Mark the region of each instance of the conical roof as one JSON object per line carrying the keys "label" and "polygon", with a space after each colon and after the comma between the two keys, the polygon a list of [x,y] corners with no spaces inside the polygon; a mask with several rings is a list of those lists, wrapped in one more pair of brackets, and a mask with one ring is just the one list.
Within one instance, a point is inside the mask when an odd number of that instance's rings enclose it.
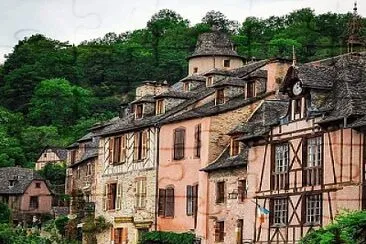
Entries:
{"label": "conical roof", "polygon": [[199,36],[198,39],[194,53],[188,58],[191,58],[201,56],[211,56],[215,55],[220,56],[229,56],[240,57],[235,50],[233,42],[232,42],[227,34],[217,31],[211,31],[213,32],[204,33]]}

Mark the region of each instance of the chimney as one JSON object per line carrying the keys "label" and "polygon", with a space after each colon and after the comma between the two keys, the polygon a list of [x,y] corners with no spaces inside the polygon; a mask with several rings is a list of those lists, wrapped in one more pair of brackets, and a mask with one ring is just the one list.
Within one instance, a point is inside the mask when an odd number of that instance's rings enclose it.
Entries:
{"label": "chimney", "polygon": [[120,103],[119,118],[123,118],[127,116],[126,115],[128,114],[128,103],[122,103],[121,105]]}
{"label": "chimney", "polygon": [[138,99],[142,97],[147,95],[151,95],[153,96],[158,95],[168,90],[169,89],[169,85],[167,81],[160,82],[154,81],[143,81],[141,85],[136,88],[136,98],[134,99]]}

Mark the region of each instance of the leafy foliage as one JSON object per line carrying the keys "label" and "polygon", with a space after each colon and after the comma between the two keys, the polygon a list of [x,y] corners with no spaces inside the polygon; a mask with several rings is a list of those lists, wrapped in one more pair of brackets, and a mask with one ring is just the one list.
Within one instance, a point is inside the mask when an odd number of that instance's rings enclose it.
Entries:
{"label": "leafy foliage", "polygon": [[6,224],[0,224],[0,243],[9,244],[48,244],[50,243],[46,238],[40,237],[39,233],[34,233],[28,234],[25,230],[16,228],[12,228],[10,225]]}
{"label": "leafy foliage", "polygon": [[0,224],[3,224],[10,223],[11,219],[11,211],[6,203],[0,202]]}
{"label": "leafy foliage", "polygon": [[173,244],[179,243],[182,244],[190,244],[194,243],[195,237],[196,236],[192,233],[181,233],[167,232],[154,231],[150,232],[147,232],[143,234],[142,239],[142,243],[147,243],[145,244],[152,243]]}
{"label": "leafy foliage", "polygon": [[60,185],[65,183],[66,173],[66,165],[64,164],[46,164],[45,167],[44,167],[39,171],[42,176],[47,180],[49,180],[52,185]]}
{"label": "leafy foliage", "polygon": [[325,244],[331,243],[338,244],[345,243],[343,244],[366,243],[366,211],[355,211],[353,212],[344,212],[337,216],[334,223],[327,226],[311,232],[306,235],[301,241],[301,243],[312,244]]}
{"label": "leafy foliage", "polygon": [[55,219],[54,224],[55,222],[55,226],[58,231],[59,234],[63,236],[66,234],[66,226],[69,220],[70,219],[66,216],[59,216],[59,217]]}

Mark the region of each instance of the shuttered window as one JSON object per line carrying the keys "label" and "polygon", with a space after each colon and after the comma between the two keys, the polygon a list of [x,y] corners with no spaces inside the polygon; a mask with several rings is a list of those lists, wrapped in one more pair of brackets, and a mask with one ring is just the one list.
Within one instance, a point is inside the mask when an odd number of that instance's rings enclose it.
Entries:
{"label": "shuttered window", "polygon": [[115,164],[120,162],[121,160],[121,137],[116,137],[114,138],[113,151],[113,163]]}
{"label": "shuttered window", "polygon": [[164,109],[164,100],[160,99],[162,100],[157,100],[156,103],[156,115],[163,114],[165,112]]}
{"label": "shuttered window", "polygon": [[225,103],[225,100],[224,89],[218,89],[216,92],[216,105],[223,104]]}
{"label": "shuttered window", "polygon": [[186,213],[188,216],[192,216],[193,214],[193,186],[189,185],[187,185],[186,188]]}
{"label": "shuttered window", "polygon": [[127,135],[123,135],[121,138],[121,145],[120,160],[122,162],[126,162],[127,154]]}
{"label": "shuttered window", "polygon": [[137,132],[134,135],[134,161],[137,161],[145,159],[147,156],[149,148],[149,134],[148,130],[143,131]]}
{"label": "shuttered window", "polygon": [[110,138],[109,140],[108,147],[108,158],[107,156],[109,164],[113,164],[113,152],[114,138]]}
{"label": "shuttered window", "polygon": [[141,209],[145,208],[146,206],[146,192],[147,194],[146,189],[146,178],[138,178],[136,181],[136,208]]}
{"label": "shuttered window", "polygon": [[158,215],[161,216],[165,216],[165,211],[166,195],[166,189],[159,189],[158,210]]}
{"label": "shuttered window", "polygon": [[238,198],[239,202],[243,202],[247,195],[246,184],[246,180],[239,180],[238,183]]}
{"label": "shuttered window", "polygon": [[224,242],[224,221],[217,221],[215,224],[215,242]]}
{"label": "shuttered window", "polygon": [[75,149],[71,151],[70,154],[70,163],[73,164],[75,163],[76,157],[76,150]]}
{"label": "shuttered window", "polygon": [[115,183],[110,183],[112,184],[108,184],[107,193],[107,210],[114,210],[116,206],[117,187],[117,184]]}
{"label": "shuttered window", "polygon": [[194,148],[194,155],[196,158],[200,158],[201,152],[201,124],[199,124],[195,126],[195,136],[194,141],[195,139]]}
{"label": "shuttered window", "polygon": [[166,207],[165,216],[168,217],[174,217],[174,207],[175,203],[174,194],[174,188],[167,188],[166,191]]}
{"label": "shuttered window", "polygon": [[119,210],[122,208],[122,184],[120,183],[118,184],[117,185],[116,199],[115,201],[116,209]]}
{"label": "shuttered window", "polygon": [[253,81],[249,81],[251,82],[247,82],[246,88],[247,86],[247,91],[246,95],[247,94],[246,98],[251,98],[255,96],[255,82]]}
{"label": "shuttered window", "polygon": [[186,214],[189,216],[195,216],[197,215],[198,199],[198,185],[187,185],[186,188]]}
{"label": "shuttered window", "polygon": [[174,188],[170,187],[169,187],[165,189],[159,189],[159,198],[158,215],[164,217],[174,217],[174,207],[175,203]]}
{"label": "shuttered window", "polygon": [[239,141],[238,141],[234,139],[231,140],[230,150],[231,148],[230,152],[231,156],[235,156],[239,154]]}
{"label": "shuttered window", "polygon": [[179,128],[174,130],[174,154],[173,156],[174,160],[180,160],[184,158],[185,144],[185,129],[183,128]]}
{"label": "shuttered window", "polygon": [[225,200],[225,182],[221,181],[223,182],[217,182],[216,185],[216,203],[223,203]]}
{"label": "shuttered window", "polygon": [[122,244],[123,230],[123,228],[115,228],[113,232],[114,233],[113,237],[114,235],[114,244]]}
{"label": "shuttered window", "polygon": [[136,105],[135,106],[135,118],[137,119],[142,118],[143,112],[143,104],[138,104]]}

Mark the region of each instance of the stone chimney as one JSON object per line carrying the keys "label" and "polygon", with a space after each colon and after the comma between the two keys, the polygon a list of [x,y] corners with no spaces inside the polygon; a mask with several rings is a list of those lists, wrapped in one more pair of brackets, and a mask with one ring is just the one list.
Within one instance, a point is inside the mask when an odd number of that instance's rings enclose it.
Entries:
{"label": "stone chimney", "polygon": [[136,88],[136,98],[134,99],[138,99],[142,97],[147,95],[151,95],[153,96],[158,95],[166,91],[168,91],[169,87],[169,85],[167,81],[160,82],[154,81],[143,81],[141,85]]}

